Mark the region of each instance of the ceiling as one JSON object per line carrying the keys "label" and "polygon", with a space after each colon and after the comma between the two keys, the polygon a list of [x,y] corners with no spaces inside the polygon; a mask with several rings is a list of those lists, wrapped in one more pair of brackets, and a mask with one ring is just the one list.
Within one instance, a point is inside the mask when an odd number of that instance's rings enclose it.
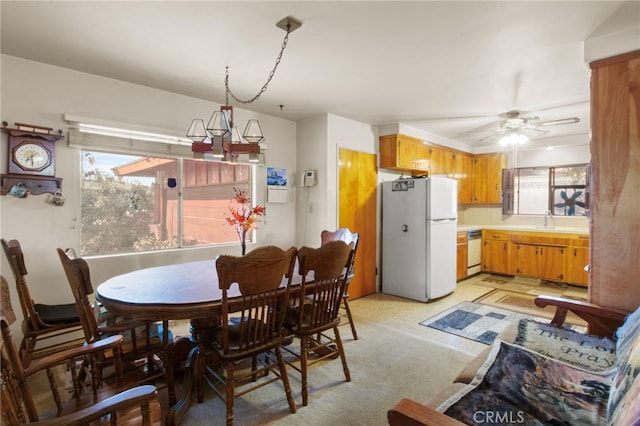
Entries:
{"label": "ceiling", "polygon": [[254,104],[235,106],[295,121],[326,112],[373,125],[407,125],[476,150],[497,145],[497,140],[480,141],[487,133],[465,133],[497,125],[499,114],[516,108],[549,120],[576,116],[580,123],[549,128],[550,133],[529,143],[535,146],[566,140],[565,136],[578,135],[588,143],[589,115],[589,68],[584,62],[584,41],[613,25],[623,10],[638,11],[638,2],[597,1],[471,2],[397,1],[303,1],[209,2],[15,1],[1,1],[1,53],[187,95],[224,104],[224,68],[229,67],[231,91],[245,100],[258,93],[273,67],[286,33],[274,25],[288,15],[302,21],[302,27],[291,34],[281,62],[266,92]]}

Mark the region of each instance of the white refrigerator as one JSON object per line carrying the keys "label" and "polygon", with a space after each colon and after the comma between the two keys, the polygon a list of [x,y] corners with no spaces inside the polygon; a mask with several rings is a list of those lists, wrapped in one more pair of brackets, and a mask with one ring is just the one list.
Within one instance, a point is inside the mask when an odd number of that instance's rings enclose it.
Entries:
{"label": "white refrigerator", "polygon": [[424,302],[450,294],[456,289],[457,180],[445,177],[434,176],[429,178],[401,179],[382,183],[382,292]]}

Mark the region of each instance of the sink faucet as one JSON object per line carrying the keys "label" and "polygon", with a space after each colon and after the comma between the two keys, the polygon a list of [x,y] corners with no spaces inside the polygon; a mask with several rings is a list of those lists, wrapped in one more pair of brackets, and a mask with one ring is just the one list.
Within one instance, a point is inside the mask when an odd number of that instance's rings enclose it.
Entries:
{"label": "sink faucet", "polygon": [[[544,227],[547,228],[554,229],[555,226],[554,221],[552,214],[550,210],[546,210],[548,211],[545,211],[544,220]],[[547,218],[549,218],[551,223],[551,226],[548,225]]]}

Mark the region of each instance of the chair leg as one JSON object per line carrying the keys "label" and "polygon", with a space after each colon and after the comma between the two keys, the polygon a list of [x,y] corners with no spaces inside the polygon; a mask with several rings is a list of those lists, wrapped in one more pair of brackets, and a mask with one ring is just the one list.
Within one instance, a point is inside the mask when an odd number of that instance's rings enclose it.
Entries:
{"label": "chair leg", "polygon": [[348,296],[344,296],[343,299],[343,306],[346,312],[348,321],[350,325],[352,333],[354,340],[358,340],[358,338],[355,326],[353,320],[348,301]]}
{"label": "chair leg", "polygon": [[282,379],[285,390],[286,396],[289,406],[291,413],[296,413],[296,407],[287,373],[285,364],[283,356],[280,347],[276,347],[275,350],[281,379]]}
{"label": "chair leg", "polygon": [[301,391],[302,395],[303,406],[307,406],[308,402],[308,388],[307,375],[308,353],[310,344],[308,336],[300,336],[300,367],[302,387]]}
{"label": "chair leg", "polygon": [[232,361],[226,363],[226,381],[225,385],[226,391],[226,422],[227,426],[233,426],[233,420],[234,416],[233,412],[234,408],[234,399],[235,393],[234,386],[234,364]]}
{"label": "chair leg", "polygon": [[346,381],[349,382],[351,381],[349,368],[348,367],[345,354],[343,344],[339,333],[338,326],[334,327],[335,339],[342,363],[345,377]]}

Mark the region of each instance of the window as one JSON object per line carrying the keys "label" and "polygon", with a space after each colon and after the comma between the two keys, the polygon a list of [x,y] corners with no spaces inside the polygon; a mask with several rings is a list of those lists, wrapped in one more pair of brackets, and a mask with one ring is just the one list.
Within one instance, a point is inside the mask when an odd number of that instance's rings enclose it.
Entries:
{"label": "window", "polygon": [[518,168],[503,171],[503,213],[508,214],[544,214],[547,210],[558,216],[584,216],[589,206],[589,196],[588,192],[589,178],[589,168],[587,164],[572,165],[551,167]]}
{"label": "window", "polygon": [[251,191],[251,166],[247,165],[156,156],[127,155],[82,149],[81,206],[81,255],[112,254],[237,242],[239,238],[234,228],[225,224],[225,217],[234,195],[233,188]]}

